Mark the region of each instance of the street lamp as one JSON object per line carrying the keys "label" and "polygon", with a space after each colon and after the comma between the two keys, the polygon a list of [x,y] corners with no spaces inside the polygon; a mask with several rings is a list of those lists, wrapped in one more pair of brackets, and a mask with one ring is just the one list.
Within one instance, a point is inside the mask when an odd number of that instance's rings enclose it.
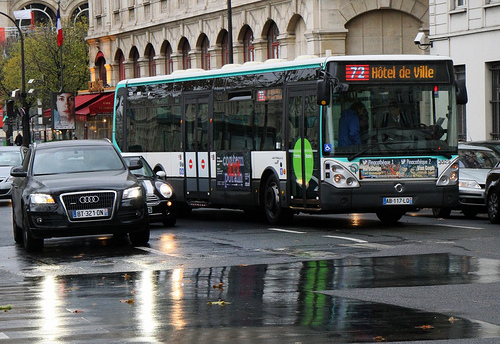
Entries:
{"label": "street lamp", "polygon": [[30,125],[29,114],[27,110],[27,98],[25,82],[25,70],[24,47],[24,39],[23,34],[19,26],[15,20],[11,17],[5,13],[1,12],[0,11],[0,15],[7,17],[11,21],[12,21],[19,32],[21,45],[21,95],[22,108],[21,115],[22,113],[23,136],[23,146],[27,146],[30,144],[31,140]]}

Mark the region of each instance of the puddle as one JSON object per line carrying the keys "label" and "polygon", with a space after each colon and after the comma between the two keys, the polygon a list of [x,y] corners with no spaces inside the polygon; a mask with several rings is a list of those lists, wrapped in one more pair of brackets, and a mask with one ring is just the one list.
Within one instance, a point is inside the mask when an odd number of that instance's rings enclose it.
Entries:
{"label": "puddle", "polygon": [[[67,328],[80,329],[79,338],[92,343],[90,333],[99,333],[96,343],[105,339],[110,342],[117,338],[122,342],[197,342],[282,343],[309,343],[399,341],[416,341],[498,337],[499,327],[479,321],[461,318],[455,314],[431,312],[379,302],[361,301],[350,295],[354,290],[393,288],[405,289],[420,286],[444,286],[499,281],[499,261],[444,254],[371,258],[356,258],[284,264],[243,266],[87,275],[53,276],[26,279],[23,285],[29,287],[29,293],[11,293],[13,299],[6,301],[16,306],[0,318],[0,326],[5,329],[2,322],[17,313],[30,315],[30,334],[54,343],[70,341],[75,334]],[[342,290],[343,297],[328,293]],[[81,330],[88,327],[94,329],[87,332]]]}

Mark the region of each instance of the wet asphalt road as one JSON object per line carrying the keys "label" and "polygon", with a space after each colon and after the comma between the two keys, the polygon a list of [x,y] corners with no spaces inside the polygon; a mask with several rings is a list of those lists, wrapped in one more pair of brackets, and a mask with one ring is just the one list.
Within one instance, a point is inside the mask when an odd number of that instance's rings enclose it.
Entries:
{"label": "wet asphalt road", "polygon": [[13,243],[9,204],[3,202],[0,207],[0,307],[11,308],[0,312],[0,343],[335,343],[409,342],[416,343],[500,343],[500,226],[491,225],[484,216],[468,221],[457,213],[450,219],[433,219],[426,210],[404,217],[397,226],[384,226],[372,215],[298,216],[291,226],[273,227],[234,211],[195,210],[191,219],[180,219],[174,228],[152,225],[152,238],[148,247],[132,248],[126,238],[96,237],[47,240],[43,254],[27,254]]}

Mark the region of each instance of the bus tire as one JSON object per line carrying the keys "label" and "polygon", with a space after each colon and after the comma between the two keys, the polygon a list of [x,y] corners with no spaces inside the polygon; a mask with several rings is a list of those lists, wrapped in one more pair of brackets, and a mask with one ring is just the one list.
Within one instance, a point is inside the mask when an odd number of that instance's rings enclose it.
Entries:
{"label": "bus tire", "polygon": [[398,222],[405,213],[406,212],[398,210],[392,209],[394,210],[388,209],[380,209],[382,210],[377,210],[376,214],[380,221],[386,224],[394,224]]}
{"label": "bus tire", "polygon": [[265,185],[264,196],[264,210],[267,221],[269,224],[274,225],[282,224],[292,221],[293,213],[290,209],[286,209],[282,207],[280,192],[279,182],[277,178],[273,175],[268,178]]}

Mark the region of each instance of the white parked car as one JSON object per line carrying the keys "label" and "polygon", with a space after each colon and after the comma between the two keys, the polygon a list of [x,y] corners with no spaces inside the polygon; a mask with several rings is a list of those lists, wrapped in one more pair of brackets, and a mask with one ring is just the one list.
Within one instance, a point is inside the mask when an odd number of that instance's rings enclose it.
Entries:
{"label": "white parked car", "polygon": [[468,144],[459,144],[459,205],[457,209],[441,208],[433,208],[433,214],[437,217],[448,217],[452,210],[461,210],[464,215],[469,218],[473,218],[479,213],[486,213],[485,190],[486,177],[488,173],[500,160],[500,156],[491,149],[482,145],[469,142]]}
{"label": "white parked car", "polygon": [[0,199],[11,199],[11,190],[12,178],[10,175],[10,171],[13,166],[21,165],[22,159],[21,147],[17,146],[0,146]]}

